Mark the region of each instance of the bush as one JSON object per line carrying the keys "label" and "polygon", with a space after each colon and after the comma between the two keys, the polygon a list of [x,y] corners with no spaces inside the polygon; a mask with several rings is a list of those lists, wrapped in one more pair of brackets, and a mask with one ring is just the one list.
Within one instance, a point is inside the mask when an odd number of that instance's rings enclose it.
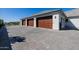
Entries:
{"label": "bush", "polygon": [[19,25],[21,23],[19,22],[7,22],[9,23],[4,23],[9,26],[14,25]]}
{"label": "bush", "polygon": [[3,25],[4,27],[4,21],[0,19],[0,29]]}

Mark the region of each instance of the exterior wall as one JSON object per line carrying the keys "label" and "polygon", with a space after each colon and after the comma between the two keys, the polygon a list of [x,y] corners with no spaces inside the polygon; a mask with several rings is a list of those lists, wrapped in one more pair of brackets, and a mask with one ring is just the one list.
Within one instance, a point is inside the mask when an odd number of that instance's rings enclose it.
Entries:
{"label": "exterior wall", "polygon": [[64,15],[60,14],[60,18],[59,23],[62,25],[59,25],[60,29],[65,29],[65,25],[66,25],[65,21],[66,19]]}
{"label": "exterior wall", "polygon": [[[60,13],[56,13],[56,14],[49,15],[47,16],[52,16],[51,19],[51,20],[50,19],[43,21],[45,20],[43,19],[42,18],[43,22],[42,20],[43,24],[41,24],[41,26],[44,25],[46,26],[42,26],[45,28],[48,28],[50,26],[51,29],[58,30],[60,29],[60,22],[62,24],[61,27],[64,28],[65,26],[65,16],[64,15]],[[37,20],[39,20],[35,17],[34,16],[33,21],[28,21],[30,20],[29,18],[26,22],[26,26],[30,26],[37,27]],[[44,22],[46,23],[46,22],[50,23],[48,22],[52,23],[48,25],[47,24],[45,25]],[[27,24],[30,23],[30,25]],[[49,20],[50,20],[51,21],[47,21]],[[40,18],[39,16],[38,18]],[[42,15],[42,17],[43,17],[43,16]],[[44,17],[45,17],[45,16],[44,15]]]}
{"label": "exterior wall", "polygon": [[60,17],[59,14],[54,14],[56,15],[52,15],[53,24],[51,25],[53,25],[52,28],[56,30],[59,30],[59,21]]}
{"label": "exterior wall", "polygon": [[72,29],[79,29],[79,18],[71,18],[73,19],[69,19],[68,23],[66,25],[68,26]]}

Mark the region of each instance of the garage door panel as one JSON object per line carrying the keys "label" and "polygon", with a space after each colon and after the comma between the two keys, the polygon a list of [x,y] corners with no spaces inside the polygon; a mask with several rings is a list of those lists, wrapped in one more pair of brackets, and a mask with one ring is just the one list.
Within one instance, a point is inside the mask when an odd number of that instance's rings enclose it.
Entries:
{"label": "garage door panel", "polygon": [[35,20],[31,19],[27,21],[27,26],[34,26],[34,21]]}
{"label": "garage door panel", "polygon": [[39,19],[38,22],[38,27],[47,28],[52,28],[52,19]]}

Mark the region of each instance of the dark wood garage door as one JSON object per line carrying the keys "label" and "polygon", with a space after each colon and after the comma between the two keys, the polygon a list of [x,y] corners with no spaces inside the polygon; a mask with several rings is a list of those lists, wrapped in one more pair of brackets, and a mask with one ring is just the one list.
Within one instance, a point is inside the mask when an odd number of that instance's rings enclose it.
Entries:
{"label": "dark wood garage door", "polygon": [[32,19],[28,19],[27,22],[27,26],[34,26],[34,20]]}
{"label": "dark wood garage door", "polygon": [[37,27],[48,28],[52,28],[52,17],[42,17],[44,18],[39,18],[37,21]]}

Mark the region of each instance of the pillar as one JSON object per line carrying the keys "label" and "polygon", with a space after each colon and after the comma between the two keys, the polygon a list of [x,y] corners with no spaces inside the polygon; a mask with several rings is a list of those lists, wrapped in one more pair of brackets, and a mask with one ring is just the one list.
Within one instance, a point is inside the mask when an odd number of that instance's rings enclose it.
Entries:
{"label": "pillar", "polygon": [[25,26],[27,26],[27,19],[25,19]]}
{"label": "pillar", "polygon": [[36,18],[34,18],[34,27],[36,27]]}
{"label": "pillar", "polygon": [[59,30],[59,21],[60,19],[59,14],[56,14],[52,16],[53,24],[53,29],[55,30]]}

